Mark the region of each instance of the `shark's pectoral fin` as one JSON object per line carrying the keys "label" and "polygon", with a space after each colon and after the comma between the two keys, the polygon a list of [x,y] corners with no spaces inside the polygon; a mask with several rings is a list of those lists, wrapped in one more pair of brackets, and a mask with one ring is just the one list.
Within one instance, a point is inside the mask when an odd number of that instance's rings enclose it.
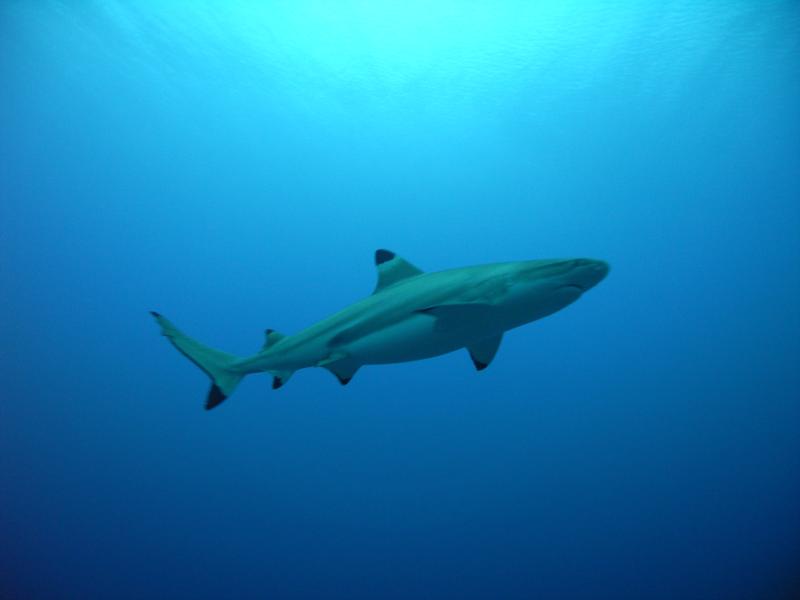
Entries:
{"label": "shark's pectoral fin", "polygon": [[378,281],[375,289],[373,293],[379,292],[385,288],[397,282],[423,273],[420,269],[398,256],[393,252],[383,249],[378,249],[375,254],[375,262],[378,272]]}
{"label": "shark's pectoral fin", "polygon": [[476,369],[480,371],[486,368],[491,363],[499,348],[502,338],[502,333],[495,336],[482,340],[467,347]]}
{"label": "shark's pectoral fin", "polygon": [[294,371],[269,371],[273,376],[272,389],[278,389],[284,385],[290,378],[294,373]]}
{"label": "shark's pectoral fin", "polygon": [[350,357],[344,353],[336,352],[320,362],[316,365],[326,369],[330,372],[338,379],[341,385],[346,385],[353,377],[361,365],[357,363]]}
{"label": "shark's pectoral fin", "polygon": [[436,324],[435,326],[438,331],[447,331],[459,329],[464,329],[482,325],[492,316],[492,306],[485,303],[455,303],[438,305],[422,309],[416,312],[426,314],[436,318]]}

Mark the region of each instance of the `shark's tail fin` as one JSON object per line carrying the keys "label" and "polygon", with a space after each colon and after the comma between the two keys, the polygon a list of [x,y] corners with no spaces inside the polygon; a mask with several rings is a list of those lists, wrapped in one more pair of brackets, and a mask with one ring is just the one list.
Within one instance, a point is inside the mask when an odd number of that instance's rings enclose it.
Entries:
{"label": "shark's tail fin", "polygon": [[208,347],[181,332],[168,320],[155,311],[151,313],[161,328],[161,333],[185,356],[206,373],[212,381],[205,406],[207,410],[214,408],[231,395],[245,374],[237,371],[230,367],[237,361],[239,357]]}

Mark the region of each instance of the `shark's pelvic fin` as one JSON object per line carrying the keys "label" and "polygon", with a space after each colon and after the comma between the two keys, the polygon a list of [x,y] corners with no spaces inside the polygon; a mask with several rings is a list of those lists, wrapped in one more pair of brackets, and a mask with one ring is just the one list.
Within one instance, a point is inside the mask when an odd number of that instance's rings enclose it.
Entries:
{"label": "shark's pelvic fin", "polygon": [[232,365],[240,358],[235,356],[206,346],[177,329],[171,322],[158,313],[150,311],[152,315],[161,328],[161,332],[171,343],[177,349],[210,377],[212,382],[206,401],[205,408],[209,410],[221,404],[227,397],[231,395],[245,374],[237,371]]}
{"label": "shark's pelvic fin", "polygon": [[495,356],[502,340],[502,333],[495,336],[482,340],[467,347],[471,358],[476,369],[480,371],[486,368],[491,362]]}
{"label": "shark's pelvic fin", "polygon": [[343,360],[329,364],[324,367],[333,374],[337,378],[341,385],[347,385],[361,366],[348,359]]}
{"label": "shark's pelvic fin", "polygon": [[439,331],[449,331],[474,326],[483,322],[491,316],[492,305],[484,303],[454,303],[437,305],[422,309],[416,312],[429,315],[437,319],[435,327]]}
{"label": "shark's pelvic fin", "polygon": [[265,329],[265,341],[262,350],[270,347],[285,337],[285,335],[276,331],[272,329]]}
{"label": "shark's pelvic fin", "polygon": [[389,250],[380,249],[375,252],[375,262],[378,272],[378,279],[376,287],[373,293],[377,293],[389,286],[402,280],[422,274],[423,271]]}
{"label": "shark's pelvic fin", "polygon": [[350,356],[343,352],[336,351],[316,365],[319,367],[325,368],[335,376],[342,385],[347,385],[361,365],[356,363]]}

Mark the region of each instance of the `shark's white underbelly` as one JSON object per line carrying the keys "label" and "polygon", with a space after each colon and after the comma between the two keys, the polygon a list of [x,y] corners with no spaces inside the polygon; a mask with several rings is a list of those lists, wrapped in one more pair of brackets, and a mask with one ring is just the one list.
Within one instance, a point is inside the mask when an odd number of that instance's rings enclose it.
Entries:
{"label": "shark's white underbelly", "polygon": [[436,327],[436,319],[426,315],[414,315],[404,320],[355,340],[347,345],[345,352],[360,364],[380,364],[411,361],[432,357],[454,351],[493,333],[478,331],[472,328],[444,331]]}

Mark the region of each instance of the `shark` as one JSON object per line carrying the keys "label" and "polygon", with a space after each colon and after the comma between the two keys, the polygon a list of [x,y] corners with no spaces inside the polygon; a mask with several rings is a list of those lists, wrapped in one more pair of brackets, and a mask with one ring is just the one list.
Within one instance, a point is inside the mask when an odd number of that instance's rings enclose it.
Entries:
{"label": "shark", "polygon": [[281,388],[297,370],[310,367],[326,368],[345,386],[362,366],[406,362],[430,358],[466,348],[477,371],[487,369],[497,353],[505,332],[555,313],[576,301],[605,278],[610,268],[606,261],[584,258],[531,260],[470,266],[427,273],[391,251],[380,248],[374,255],[378,281],[372,294],[292,336],[266,328],[263,346],[254,356],[242,357],[211,348],[186,335],[160,313],[151,311],[164,337],[212,380],[205,404],[207,410],[217,407],[232,394],[242,379],[248,374],[267,373],[272,376],[272,389]]}

